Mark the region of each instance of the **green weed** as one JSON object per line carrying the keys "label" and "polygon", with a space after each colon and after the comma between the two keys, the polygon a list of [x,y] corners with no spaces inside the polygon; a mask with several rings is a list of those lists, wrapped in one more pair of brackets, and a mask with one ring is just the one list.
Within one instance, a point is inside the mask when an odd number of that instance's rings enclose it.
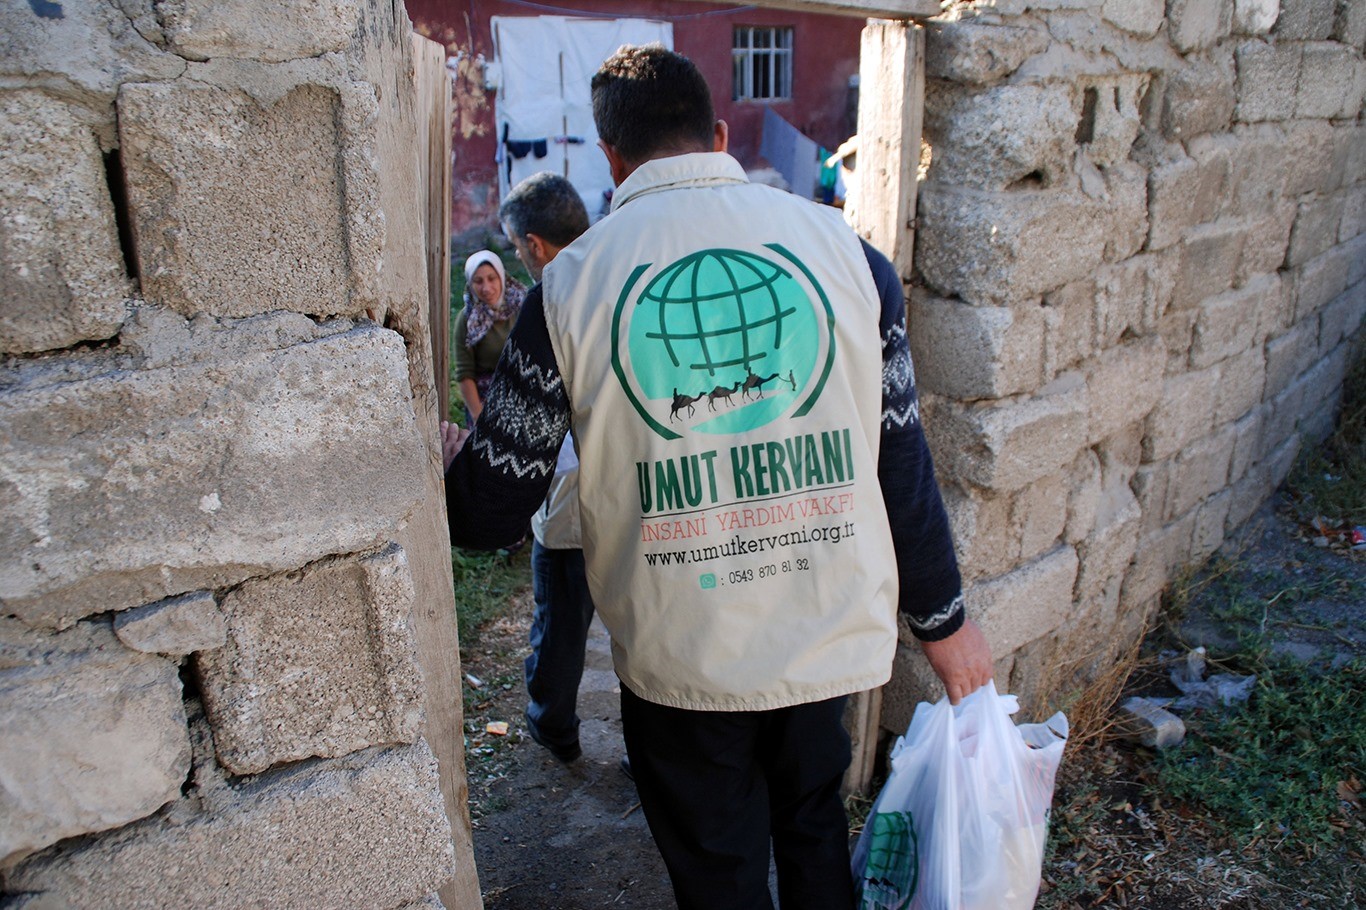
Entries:
{"label": "green weed", "polygon": [[1157,779],[1151,794],[1202,806],[1214,821],[1243,847],[1258,839],[1267,839],[1274,848],[1286,843],[1313,850],[1334,840],[1342,823],[1339,786],[1366,778],[1366,661],[1358,660],[1329,672],[1288,661],[1253,666],[1259,677],[1253,695],[1245,705],[1194,714],[1186,720],[1190,735],[1182,746],[1158,754]]}
{"label": "green weed", "polygon": [[529,551],[528,547],[511,556],[452,548],[452,563],[459,638],[461,648],[465,649],[477,642],[480,628],[484,623],[505,611],[510,597],[530,584]]}

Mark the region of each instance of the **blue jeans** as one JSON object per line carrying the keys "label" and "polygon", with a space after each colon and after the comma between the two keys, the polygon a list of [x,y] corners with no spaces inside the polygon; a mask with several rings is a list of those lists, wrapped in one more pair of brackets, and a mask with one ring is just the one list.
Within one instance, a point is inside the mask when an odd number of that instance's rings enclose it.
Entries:
{"label": "blue jeans", "polygon": [[536,741],[549,748],[565,747],[577,743],[580,722],[576,709],[578,691],[584,668],[586,639],[594,613],[594,606],[587,585],[583,551],[579,549],[548,549],[533,539],[531,563],[535,608],[529,636],[531,654],[525,659],[525,676],[529,700],[526,716],[530,732]]}

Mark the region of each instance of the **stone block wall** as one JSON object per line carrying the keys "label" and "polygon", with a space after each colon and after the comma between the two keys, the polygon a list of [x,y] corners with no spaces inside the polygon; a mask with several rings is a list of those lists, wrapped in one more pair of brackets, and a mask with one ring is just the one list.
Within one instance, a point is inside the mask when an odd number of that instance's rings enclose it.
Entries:
{"label": "stone block wall", "polygon": [[419,622],[454,616],[440,486],[422,242],[415,191],[418,159],[410,25],[400,5],[370,0],[251,3],[0,0],[0,539],[0,907],[442,907],[436,893],[461,875],[474,881],[465,810],[443,792],[452,743],[431,734]]}
{"label": "stone block wall", "polygon": [[[925,136],[932,158],[920,186],[909,323],[929,435],[958,539],[971,609],[995,646],[999,680],[1037,705],[1064,695],[1137,638],[1177,569],[1210,555],[1284,480],[1300,447],[1330,430],[1345,371],[1361,345],[1366,296],[1366,129],[1360,117],[1366,88],[1366,1],[1348,0],[995,0],[960,3],[927,25]],[[896,680],[885,692],[884,727],[903,730],[915,701],[933,691],[911,639],[905,635]]]}

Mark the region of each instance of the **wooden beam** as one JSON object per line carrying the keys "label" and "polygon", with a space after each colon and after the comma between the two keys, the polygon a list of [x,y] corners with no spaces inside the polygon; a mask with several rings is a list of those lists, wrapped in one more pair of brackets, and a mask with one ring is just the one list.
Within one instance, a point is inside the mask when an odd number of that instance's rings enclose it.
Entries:
{"label": "wooden beam", "polygon": [[451,910],[483,910],[474,855],[464,748],[462,681],[439,426],[446,413],[440,393],[449,389],[449,370],[444,340],[438,347],[436,337],[448,315],[449,246],[450,80],[445,67],[445,48],[416,34],[413,38],[415,131],[414,179],[418,216],[427,239],[428,295],[418,297],[416,312],[404,324],[393,326],[407,338],[415,408],[419,429],[428,443],[428,468],[421,503],[395,538],[407,554],[417,596],[412,619],[424,681],[425,737],[437,758],[440,787],[452,832],[455,861],[452,878],[438,890],[443,905]]}
{"label": "wooden beam", "polygon": [[890,258],[904,284],[911,278],[911,259],[914,243],[914,225],[924,97],[924,32],[920,27],[905,21],[870,20],[862,33],[858,121],[858,151],[853,177],[854,187],[845,208],[845,219],[872,245]]}
{"label": "wooden beam", "polygon": [[[904,285],[911,279],[918,167],[923,116],[924,76],[924,32],[920,27],[907,21],[870,20],[863,31],[861,45],[858,150],[844,217],[857,233],[890,259]],[[872,690],[851,696],[845,722],[851,737],[852,759],[843,784],[844,794],[867,792],[874,774],[880,735],[881,690]]]}
{"label": "wooden beam", "polygon": [[[781,9],[865,18],[900,19],[924,19],[939,15],[943,11],[938,0],[759,0],[755,5],[768,9]],[[696,0],[696,2],[708,2],[715,5],[715,0]]]}
{"label": "wooden beam", "polygon": [[449,365],[450,281],[451,140],[452,114],[450,73],[445,66],[445,46],[414,35],[415,68],[419,137],[418,150],[419,211],[422,217],[427,263],[429,313],[434,371],[440,419],[448,419],[450,399]]}

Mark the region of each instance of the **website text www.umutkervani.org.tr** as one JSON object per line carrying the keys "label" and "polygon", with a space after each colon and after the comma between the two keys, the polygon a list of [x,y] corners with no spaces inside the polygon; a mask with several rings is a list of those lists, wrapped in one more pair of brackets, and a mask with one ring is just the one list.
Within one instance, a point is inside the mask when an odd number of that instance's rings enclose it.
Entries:
{"label": "website text www.umutkervani.org.tr", "polygon": [[670,551],[642,554],[649,566],[663,565],[682,565],[706,562],[719,559],[766,552],[806,543],[820,543],[837,544],[854,536],[855,528],[854,523],[846,521],[835,525],[811,528],[803,527],[798,530],[772,535],[747,537],[737,534],[724,544]]}

